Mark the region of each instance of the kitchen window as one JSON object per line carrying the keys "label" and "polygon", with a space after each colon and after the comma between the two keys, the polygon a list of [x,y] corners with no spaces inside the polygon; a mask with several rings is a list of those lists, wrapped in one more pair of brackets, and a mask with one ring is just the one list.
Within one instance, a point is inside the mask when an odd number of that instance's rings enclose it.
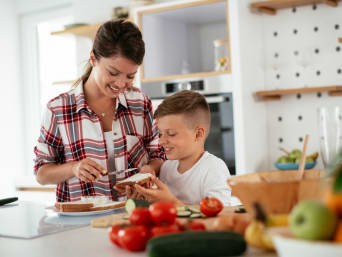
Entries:
{"label": "kitchen window", "polygon": [[70,84],[57,83],[60,81],[67,81],[76,78],[77,71],[76,56],[76,40],[73,36],[67,37],[52,36],[51,32],[63,29],[65,25],[73,22],[73,18],[70,6],[61,8],[55,8],[22,16],[20,21],[21,37],[22,69],[22,93],[24,97],[23,106],[23,112],[24,126],[23,131],[25,139],[22,146],[24,148],[25,164],[25,170],[18,173],[19,178],[16,182],[17,185],[37,185],[33,173],[33,162],[34,156],[33,149],[36,143],[39,133],[42,113],[48,100],[70,89]]}

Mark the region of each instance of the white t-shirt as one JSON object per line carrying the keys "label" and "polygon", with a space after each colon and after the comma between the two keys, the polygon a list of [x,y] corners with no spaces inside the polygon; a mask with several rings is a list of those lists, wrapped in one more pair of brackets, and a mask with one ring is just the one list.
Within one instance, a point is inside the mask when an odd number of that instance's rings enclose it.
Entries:
{"label": "white t-shirt", "polygon": [[222,201],[225,206],[230,205],[231,190],[227,183],[227,180],[230,176],[229,170],[223,160],[205,151],[202,156],[193,167],[182,174],[178,172],[179,160],[168,160],[163,163],[160,170],[160,180],[168,186],[171,191],[179,200],[188,205],[198,205],[203,198],[208,197],[215,197]]}

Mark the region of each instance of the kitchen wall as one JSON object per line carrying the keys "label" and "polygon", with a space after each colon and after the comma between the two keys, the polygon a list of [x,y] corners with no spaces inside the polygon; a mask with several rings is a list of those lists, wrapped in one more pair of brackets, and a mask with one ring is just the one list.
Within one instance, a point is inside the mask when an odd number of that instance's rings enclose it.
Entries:
{"label": "kitchen wall", "polygon": [[[265,77],[265,89],[269,90],[273,89],[326,86],[342,85],[342,44],[336,40],[342,36],[342,6],[340,2],[338,7],[334,8],[324,4],[313,5],[279,10],[276,16],[271,16],[263,14],[253,14],[262,17],[263,31],[264,63],[260,63],[259,69],[263,70]],[[342,105],[342,96],[330,96],[325,92],[320,93],[284,96],[280,101],[267,102],[267,118],[269,158],[269,167],[273,167],[273,163],[283,153],[279,151],[279,147],[283,147],[289,150],[296,148],[302,149],[305,134],[309,134],[308,155],[319,150],[320,138],[318,128],[317,108],[323,106]],[[321,157],[316,168],[322,168]]]}
{"label": "kitchen wall", "polygon": [[19,41],[18,20],[16,14],[16,6],[14,1],[10,0],[0,0],[0,15],[1,19],[0,26],[1,35],[0,41],[1,57],[0,66],[1,88],[1,98],[0,105],[1,115],[0,138],[0,161],[1,165],[0,172],[1,176],[0,183],[0,198],[4,196],[9,196],[14,193],[14,189],[13,185],[16,174],[23,169],[23,164],[21,161],[23,158],[22,144],[23,140],[23,127],[22,120],[23,106],[21,105],[23,97],[20,85],[20,64]]}

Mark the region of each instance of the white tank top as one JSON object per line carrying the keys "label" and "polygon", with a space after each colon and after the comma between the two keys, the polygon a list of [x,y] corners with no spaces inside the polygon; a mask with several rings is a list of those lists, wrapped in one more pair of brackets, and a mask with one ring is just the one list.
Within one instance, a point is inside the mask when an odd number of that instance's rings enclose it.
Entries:
{"label": "white tank top", "polygon": [[115,170],[115,166],[114,149],[114,145],[113,140],[114,142],[114,136],[112,131],[108,131],[110,132],[104,132],[105,139],[106,143],[106,145],[108,156],[108,172],[113,171]]}

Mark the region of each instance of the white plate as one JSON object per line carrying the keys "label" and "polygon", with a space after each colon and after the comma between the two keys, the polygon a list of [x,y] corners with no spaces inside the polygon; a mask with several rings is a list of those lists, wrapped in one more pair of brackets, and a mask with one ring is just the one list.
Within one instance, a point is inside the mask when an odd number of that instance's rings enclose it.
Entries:
{"label": "white plate", "polygon": [[327,241],[312,241],[304,240],[293,238],[288,228],[281,231],[277,232],[279,233],[274,233],[273,238],[277,252],[280,257],[292,257],[296,256],[305,257],[333,257],[342,256],[342,244],[339,244]]}
{"label": "white plate", "polygon": [[125,207],[121,207],[119,208],[103,210],[94,211],[84,212],[58,212],[56,213],[60,216],[85,216],[96,215],[108,213],[115,211],[113,210],[118,210],[123,208]]}

